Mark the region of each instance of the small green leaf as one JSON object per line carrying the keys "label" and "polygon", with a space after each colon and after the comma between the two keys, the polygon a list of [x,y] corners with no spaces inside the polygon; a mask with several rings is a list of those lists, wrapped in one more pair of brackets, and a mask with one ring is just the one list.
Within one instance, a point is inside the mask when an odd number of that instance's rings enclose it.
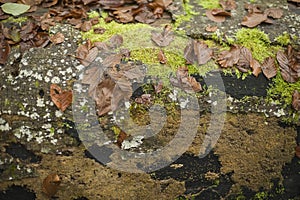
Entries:
{"label": "small green leaf", "polygon": [[8,14],[12,14],[13,16],[17,16],[24,13],[30,9],[30,6],[29,5],[14,3],[6,3],[1,6],[3,12],[7,13]]}

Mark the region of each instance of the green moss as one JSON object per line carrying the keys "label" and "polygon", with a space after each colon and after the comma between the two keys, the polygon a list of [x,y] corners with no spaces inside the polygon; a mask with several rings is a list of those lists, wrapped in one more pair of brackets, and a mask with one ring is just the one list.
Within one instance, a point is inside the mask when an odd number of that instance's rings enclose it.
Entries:
{"label": "green moss", "polygon": [[121,129],[117,126],[112,126],[111,129],[114,133],[116,140],[121,132]]}
{"label": "green moss", "polygon": [[284,34],[277,36],[279,37],[274,38],[276,39],[274,40],[282,46],[285,46],[291,43],[291,39],[290,35],[286,32],[282,33]]}
{"label": "green moss", "polygon": [[198,2],[197,0],[198,4],[202,6],[203,8],[208,9],[221,8],[220,3],[219,5],[219,0],[198,0]]}
{"label": "green moss", "polygon": [[251,50],[253,57],[254,58],[261,62],[266,58],[270,56],[274,56],[278,49],[279,48],[274,47],[270,45],[270,40],[267,34],[266,34],[262,31],[256,28],[252,29],[242,28],[236,34],[236,43],[246,47],[250,50]]}
{"label": "green moss", "polygon": [[[122,35],[124,40],[127,40],[126,35],[125,33],[137,31],[137,33],[139,29],[151,28],[149,25],[145,24],[138,23],[132,24],[121,24],[114,21],[110,22],[111,23],[106,23],[103,18],[99,18],[99,23],[94,26],[93,25],[93,29],[90,30],[86,32],[82,32],[83,39],[89,39],[93,42],[98,41],[104,41],[108,39],[113,36],[113,35],[118,34]],[[98,34],[94,33],[94,28],[95,28],[99,28],[100,27],[105,29],[105,32],[102,34]]]}
{"label": "green moss", "polygon": [[19,23],[20,24],[27,21],[29,19],[26,17],[18,17],[16,18],[11,16],[11,17],[8,18],[2,21],[2,23]]}
{"label": "green moss", "polygon": [[101,17],[100,16],[100,14],[96,11],[92,11],[88,13],[87,14],[89,18]]}
{"label": "green moss", "polygon": [[[283,80],[283,79],[280,73],[278,72],[277,76],[273,79],[273,83],[269,89],[268,87],[267,95],[268,93],[267,100],[271,103],[280,104],[284,108],[289,108],[291,107],[292,99],[292,95],[295,90],[296,90],[300,91],[300,80],[294,83],[289,83]],[[290,112],[288,116],[284,117],[284,121],[289,122],[297,122],[298,119],[299,121],[299,113],[295,111],[292,109],[290,109]]]}
{"label": "green moss", "polygon": [[199,13],[195,11],[194,10],[194,6],[190,4],[189,0],[186,0],[182,2],[182,6],[185,13],[185,14],[178,15],[174,15],[175,19],[176,19],[174,24],[173,26],[174,28],[178,28],[182,23],[190,20],[193,16],[198,15],[199,15]]}

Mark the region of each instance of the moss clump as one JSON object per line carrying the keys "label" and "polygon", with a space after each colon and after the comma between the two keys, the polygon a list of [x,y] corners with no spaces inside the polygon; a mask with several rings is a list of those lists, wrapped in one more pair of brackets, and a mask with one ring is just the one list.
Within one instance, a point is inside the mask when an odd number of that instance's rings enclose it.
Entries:
{"label": "moss clump", "polygon": [[254,58],[261,62],[266,58],[270,56],[274,56],[278,49],[278,48],[275,47],[270,45],[270,40],[268,36],[268,35],[256,28],[255,29],[251,29],[241,28],[236,34],[236,42],[241,45],[246,47],[251,51]]}
{"label": "moss clump", "polygon": [[2,23],[19,23],[20,24],[27,21],[29,19],[26,17],[19,17],[15,18],[11,16],[11,17],[8,18],[2,21]]}
{"label": "moss clump", "polygon": [[[130,32],[138,31],[136,30],[148,28],[149,30],[150,26],[148,25],[139,23],[133,24],[121,24],[114,21],[110,22],[111,23],[106,23],[103,18],[99,18],[99,23],[94,26],[93,25],[93,29],[90,30],[86,32],[82,32],[82,35],[84,39],[89,39],[93,42],[100,41],[104,41],[116,34],[120,34],[125,37],[127,36],[124,33],[131,31]],[[100,27],[105,29],[105,32],[102,34],[98,34],[94,33],[94,28],[95,28],[99,28]]]}
{"label": "moss clump", "polygon": [[[283,104],[282,105],[283,108],[287,108],[291,107],[292,101],[292,95],[295,90],[300,90],[300,80],[294,83],[288,83],[284,81],[280,73],[278,72],[277,76],[273,79],[273,83],[267,92],[268,96],[267,100],[271,103],[279,104]],[[299,113],[293,110],[291,110],[288,117],[285,118],[284,121],[289,122],[297,122],[298,119],[299,121]]]}
{"label": "moss clump", "polygon": [[199,13],[194,11],[194,9],[193,11],[194,6],[190,4],[189,0],[186,0],[182,2],[182,6],[185,13],[185,14],[178,15],[174,15],[175,19],[176,18],[175,22],[173,26],[174,28],[178,28],[183,22],[189,21],[192,17],[193,16],[198,15]]}
{"label": "moss clump", "polygon": [[198,0],[198,4],[202,6],[203,8],[208,9],[221,8],[220,3],[219,5],[219,0]]}
{"label": "moss clump", "polygon": [[286,46],[291,43],[291,39],[289,34],[286,32],[283,33],[283,34],[275,38],[275,41],[282,46]]}

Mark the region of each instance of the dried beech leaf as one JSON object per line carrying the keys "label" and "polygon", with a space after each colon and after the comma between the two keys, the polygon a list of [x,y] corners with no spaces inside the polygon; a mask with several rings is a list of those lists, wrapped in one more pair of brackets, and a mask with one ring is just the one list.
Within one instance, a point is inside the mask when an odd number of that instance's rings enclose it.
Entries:
{"label": "dried beech leaf", "polygon": [[269,8],[265,10],[264,13],[267,14],[268,17],[273,17],[271,18],[277,19],[281,18],[283,15],[283,10],[279,8]]}
{"label": "dried beech leaf", "polygon": [[229,10],[235,10],[237,6],[235,0],[220,0],[219,2],[223,9],[228,11]]}
{"label": "dried beech leaf", "polygon": [[213,54],[213,51],[203,42],[199,42],[195,40],[193,40],[185,47],[184,52],[184,57],[187,61],[187,62],[192,64],[196,63],[200,65],[207,63],[211,58]]}
{"label": "dried beech leaf", "polygon": [[115,80],[116,84],[116,86],[114,87],[111,104],[112,104],[111,107],[112,111],[118,110],[117,109],[122,101],[125,100],[129,100],[133,92],[132,90],[131,83],[124,77],[122,77],[117,80]]}
{"label": "dried beech leaf", "polygon": [[123,141],[127,139],[128,137],[128,136],[124,131],[120,130],[120,133],[118,135],[116,145],[117,143],[117,146],[121,148],[122,146]]}
{"label": "dried beech leaf", "polygon": [[219,55],[217,60],[219,64],[220,64],[222,68],[226,68],[231,67],[236,64],[238,63],[240,56],[240,47],[236,45],[235,45],[231,47],[229,51],[228,50],[222,51]]}
{"label": "dried beech leaf", "polygon": [[246,47],[242,47],[240,50],[239,60],[238,60],[237,64],[237,68],[242,72],[247,72],[250,68],[250,64],[253,59],[251,51],[247,48]]}
{"label": "dried beech leaf", "polygon": [[296,56],[298,54],[295,54],[293,48],[289,45],[287,50],[285,52],[279,51],[277,53],[276,57],[279,64],[280,69],[281,73],[282,76],[285,81],[292,83],[296,82],[299,79],[300,69],[299,61]]}
{"label": "dried beech leaf", "polygon": [[50,95],[51,99],[58,109],[60,109],[63,113],[70,104],[71,106],[72,100],[72,91],[63,91],[59,86],[55,84],[51,84],[50,89]]}
{"label": "dried beech leaf", "polygon": [[116,48],[120,47],[123,43],[123,37],[121,35],[117,34],[116,34],[112,36],[109,41],[111,46],[114,48]]}
{"label": "dried beech leaf", "polygon": [[224,22],[226,19],[226,17],[222,15],[213,15],[212,12],[214,11],[210,10],[206,10],[206,16],[211,20],[215,22],[219,22],[217,23]]}
{"label": "dried beech leaf", "polygon": [[118,64],[119,64],[123,56],[121,55],[123,54],[115,54],[108,56],[103,60],[102,65],[104,65],[106,67],[113,67]]}
{"label": "dried beech leaf", "polygon": [[163,50],[160,49],[159,53],[158,54],[158,59],[161,64],[166,64],[167,63],[167,59],[163,51]]}
{"label": "dried beech leaf", "polygon": [[260,63],[256,60],[254,59],[252,59],[250,63],[250,67],[252,68],[252,74],[257,77],[261,72],[262,71]]}
{"label": "dried beech leaf", "polygon": [[1,37],[0,42],[0,64],[5,64],[8,58],[8,56],[10,52],[10,46],[3,37],[2,39]]}
{"label": "dried beech leaf", "polygon": [[266,14],[258,13],[249,13],[248,15],[244,17],[241,24],[248,27],[252,28],[255,27],[261,23],[267,20],[268,19]]}
{"label": "dried beech leaf", "polygon": [[112,79],[108,78],[106,79],[105,79],[101,82],[100,83],[95,90],[94,100],[96,101],[97,114],[100,116],[101,116],[111,111],[112,109],[111,104],[112,106],[112,101],[111,103],[112,97],[112,92],[115,86],[115,82]]}
{"label": "dried beech leaf", "polygon": [[164,30],[160,33],[153,31],[152,34],[152,38],[151,36],[152,41],[154,41],[158,46],[163,47],[167,46],[174,40],[174,36],[173,31],[172,31],[170,26],[166,25],[164,28]]}
{"label": "dried beech leaf", "polygon": [[178,68],[176,74],[176,78],[172,77],[170,77],[170,81],[173,86],[180,88],[186,92],[189,93],[197,92],[202,91],[202,88],[199,82],[197,82],[195,78],[188,75],[188,68],[185,66]]}
{"label": "dried beech leaf", "polygon": [[53,197],[57,192],[59,188],[59,186],[61,182],[60,177],[56,174],[50,174],[43,180],[42,187],[42,191],[49,197]]}
{"label": "dried beech leaf", "polygon": [[262,70],[264,75],[269,79],[275,76],[276,76],[277,72],[277,69],[275,65],[275,59],[271,57],[269,57],[265,59],[262,65]]}
{"label": "dried beech leaf", "polygon": [[92,27],[92,25],[91,21],[87,21],[83,22],[83,23],[80,28],[81,30],[81,31],[85,32],[89,31]]}
{"label": "dried beech leaf", "polygon": [[295,90],[292,97],[293,97],[292,100],[292,105],[295,110],[299,111],[300,109],[300,93],[296,90]]}
{"label": "dried beech leaf", "polygon": [[64,36],[62,33],[59,32],[54,35],[50,37],[50,41],[55,44],[59,44],[63,42],[64,42],[65,37]]}

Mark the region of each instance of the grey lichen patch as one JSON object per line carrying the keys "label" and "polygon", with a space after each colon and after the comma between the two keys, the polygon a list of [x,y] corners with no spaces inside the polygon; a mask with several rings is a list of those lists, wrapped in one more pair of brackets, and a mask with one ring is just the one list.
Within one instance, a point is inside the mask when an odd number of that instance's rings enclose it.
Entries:
{"label": "grey lichen patch", "polygon": [[222,132],[215,149],[215,153],[217,154],[222,165],[221,170],[224,173],[233,172],[232,179],[239,186],[246,186],[251,189],[257,191],[261,188],[270,189],[272,185],[271,183],[272,179],[278,178],[282,181],[281,171],[284,164],[290,162],[294,155],[294,151],[296,130],[291,127],[281,128],[274,118],[267,119],[261,115],[247,113],[247,115],[237,114],[239,115],[227,115],[227,121]]}
{"label": "grey lichen patch", "polygon": [[5,66],[1,66],[0,71],[1,76],[0,85],[3,85],[0,97],[0,115],[11,115],[25,117],[26,120],[15,118],[8,123],[1,123],[1,127],[5,129],[12,128],[15,136],[18,140],[33,141],[39,144],[45,141],[56,144],[62,130],[57,125],[61,118],[70,117],[70,110],[66,111],[64,115],[61,114],[51,100],[49,90],[52,83],[57,84],[64,89],[71,87],[69,82],[76,77],[77,70],[75,66],[79,62],[73,57],[67,55],[74,55],[78,42],[80,39],[80,34],[68,25],[60,25],[53,28],[50,33],[62,32],[65,36],[65,41],[61,44],[57,45],[51,44],[49,48],[33,48],[21,55],[16,49],[13,50],[8,62]]}

